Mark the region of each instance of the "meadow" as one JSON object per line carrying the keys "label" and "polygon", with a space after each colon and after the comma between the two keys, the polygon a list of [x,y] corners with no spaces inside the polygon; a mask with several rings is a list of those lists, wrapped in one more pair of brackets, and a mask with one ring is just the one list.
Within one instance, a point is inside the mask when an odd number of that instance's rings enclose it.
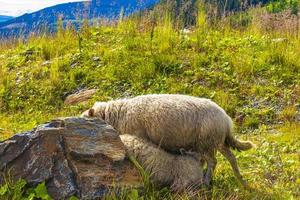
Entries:
{"label": "meadow", "polygon": [[[66,29],[59,28],[57,34],[51,35],[32,36],[25,40],[19,39],[0,43],[0,140],[4,140],[13,134],[28,130],[53,118],[78,115],[95,102],[152,93],[177,93],[209,98],[219,104],[234,120],[236,137],[253,141],[257,147],[247,152],[235,152],[242,173],[253,190],[245,190],[239,185],[232,172],[229,164],[222,156],[218,155],[218,164],[214,178],[212,194],[213,199],[300,199],[300,193],[300,76],[300,44],[299,19],[288,13],[271,14],[261,9],[253,9],[245,13],[235,14],[211,23],[207,22],[205,12],[200,10],[198,14],[197,25],[187,30],[177,26],[168,13],[156,22],[145,18],[124,19],[115,24],[91,25],[85,24],[78,33],[71,26]],[[168,189],[156,189],[150,184],[146,184],[145,192],[128,191],[123,194],[123,199],[189,199],[184,195],[179,196],[170,193]],[[67,96],[85,88],[97,88],[98,92],[88,103],[72,106],[65,105],[64,101]],[[0,199],[16,199],[28,197],[28,191],[24,190],[24,185],[8,185],[0,188]],[[112,195],[106,199],[117,199]],[[47,199],[47,195],[39,198]]]}

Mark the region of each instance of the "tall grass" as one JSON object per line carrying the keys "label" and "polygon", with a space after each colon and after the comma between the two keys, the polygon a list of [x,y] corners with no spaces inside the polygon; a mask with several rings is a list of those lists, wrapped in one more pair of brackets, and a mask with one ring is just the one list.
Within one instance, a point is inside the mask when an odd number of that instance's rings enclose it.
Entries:
{"label": "tall grass", "polygon": [[[72,27],[59,30],[56,35],[31,36],[27,41],[17,40],[0,43],[0,139],[5,139],[14,133],[30,129],[37,125],[55,117],[77,115],[97,100],[107,101],[111,99],[153,93],[180,93],[212,99],[225,109],[228,114],[234,119],[239,136],[252,140],[257,144],[258,149],[238,154],[242,172],[254,187],[254,191],[245,191],[239,186],[225,161],[221,159],[215,178],[215,187],[211,195],[215,199],[296,199],[300,196],[297,185],[300,179],[299,175],[294,173],[299,165],[298,153],[299,145],[300,49],[299,30],[294,23],[294,15],[282,19],[287,26],[279,26],[280,22],[265,19],[274,18],[273,14],[265,12],[262,8],[252,9],[246,13],[239,13],[224,18],[211,24],[207,17],[203,5],[200,4],[196,26],[186,30],[182,30],[167,11],[163,18],[153,19],[125,18],[113,24],[104,23],[100,26],[91,26],[87,24],[76,33]],[[85,88],[99,88],[97,94],[86,104],[71,106],[63,105],[67,95]],[[125,193],[125,197],[151,198],[186,199],[186,197],[171,194],[169,190],[160,190],[148,187],[152,190],[137,194],[135,190]],[[278,19],[286,13],[276,14]],[[268,23],[279,23],[273,26]]]}

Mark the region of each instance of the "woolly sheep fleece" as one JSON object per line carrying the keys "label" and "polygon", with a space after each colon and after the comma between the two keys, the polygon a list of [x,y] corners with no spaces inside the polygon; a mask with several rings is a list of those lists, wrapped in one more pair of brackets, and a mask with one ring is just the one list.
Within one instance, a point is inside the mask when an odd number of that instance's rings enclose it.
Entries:
{"label": "woolly sheep fleece", "polygon": [[205,184],[209,185],[213,171],[217,163],[215,155],[218,149],[229,161],[237,178],[242,184],[246,186],[239,171],[235,157],[229,148],[240,150],[247,150],[252,147],[252,143],[239,141],[232,136],[232,130],[233,124],[231,119],[222,108],[215,103],[208,99],[189,96],[185,95],[167,94],[154,94],[152,95],[144,95],[126,99],[122,99],[106,102],[96,102],[92,109],[86,111],[81,115],[84,117],[100,117],[119,131],[120,134],[126,134],[133,135],[147,139],[155,144],[168,151],[177,153],[182,149],[190,152],[194,152],[194,155],[205,160],[207,164],[207,171],[205,177]]}
{"label": "woolly sheep fleece", "polygon": [[119,135],[126,148],[128,153],[136,159],[150,176],[150,180],[157,185],[162,186],[170,186],[173,191],[180,192],[191,190],[201,185],[203,178],[203,172],[200,164],[197,160],[190,156],[176,155],[168,153],[152,143],[147,140],[142,139],[136,136],[126,134],[124,135]]}

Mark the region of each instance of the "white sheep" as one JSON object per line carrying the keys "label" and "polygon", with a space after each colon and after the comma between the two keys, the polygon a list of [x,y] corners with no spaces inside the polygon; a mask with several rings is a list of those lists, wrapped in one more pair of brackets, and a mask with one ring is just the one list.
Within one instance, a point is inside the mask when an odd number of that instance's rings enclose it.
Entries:
{"label": "white sheep", "polygon": [[119,135],[126,148],[129,155],[134,157],[150,176],[150,180],[156,185],[163,186],[170,186],[173,191],[180,192],[187,191],[195,189],[200,186],[201,186],[203,178],[203,171],[199,162],[194,158],[190,156],[176,155],[167,152],[147,140],[140,138],[136,136],[126,134],[124,135]]}
{"label": "white sheep", "polygon": [[127,99],[122,99],[106,102],[97,102],[93,107],[82,114],[83,117],[100,117],[115,128],[121,134],[135,135],[149,140],[167,151],[176,153],[183,149],[189,152],[194,152],[193,154],[206,161],[207,165],[207,170],[204,181],[205,185],[210,185],[211,180],[217,161],[215,157],[217,149],[229,160],[235,175],[241,183],[245,186],[247,185],[240,174],[236,159],[230,148],[236,149],[240,151],[252,148],[252,143],[247,141],[245,142],[235,139],[232,134],[233,124],[231,119],[222,108],[210,100],[206,99],[183,95],[169,94],[154,94],[152,95],[145,95]]}

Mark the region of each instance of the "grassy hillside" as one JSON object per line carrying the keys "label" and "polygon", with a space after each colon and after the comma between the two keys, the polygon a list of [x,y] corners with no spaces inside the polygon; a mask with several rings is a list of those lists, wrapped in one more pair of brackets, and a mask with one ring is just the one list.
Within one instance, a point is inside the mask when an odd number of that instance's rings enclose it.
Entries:
{"label": "grassy hillside", "polygon": [[[97,27],[84,26],[78,34],[71,29],[61,30],[54,36],[44,36],[32,37],[25,41],[21,40],[4,42],[0,46],[0,141],[16,133],[30,129],[39,124],[56,117],[78,115],[96,101],[153,93],[177,93],[210,98],[222,106],[235,121],[237,137],[253,141],[258,147],[248,152],[236,153],[241,170],[252,187],[252,191],[244,191],[235,178],[227,161],[220,156],[215,176],[213,195],[214,199],[300,199],[299,187],[300,183],[300,161],[299,157],[300,141],[299,107],[300,103],[300,35],[297,18],[287,12],[278,14],[270,14],[260,10],[254,10],[225,18],[212,26],[206,23],[204,12],[199,12],[196,26],[189,32],[175,29],[168,14],[160,21],[155,22],[145,19],[136,19],[121,21],[116,25]],[[67,107],[63,102],[67,95],[75,92],[83,88],[99,88],[98,92],[88,104]],[[177,195],[172,197],[167,191],[152,190],[143,194],[127,193],[131,195],[154,199],[167,197],[171,199],[178,199]],[[243,23],[246,19],[247,25]]]}

